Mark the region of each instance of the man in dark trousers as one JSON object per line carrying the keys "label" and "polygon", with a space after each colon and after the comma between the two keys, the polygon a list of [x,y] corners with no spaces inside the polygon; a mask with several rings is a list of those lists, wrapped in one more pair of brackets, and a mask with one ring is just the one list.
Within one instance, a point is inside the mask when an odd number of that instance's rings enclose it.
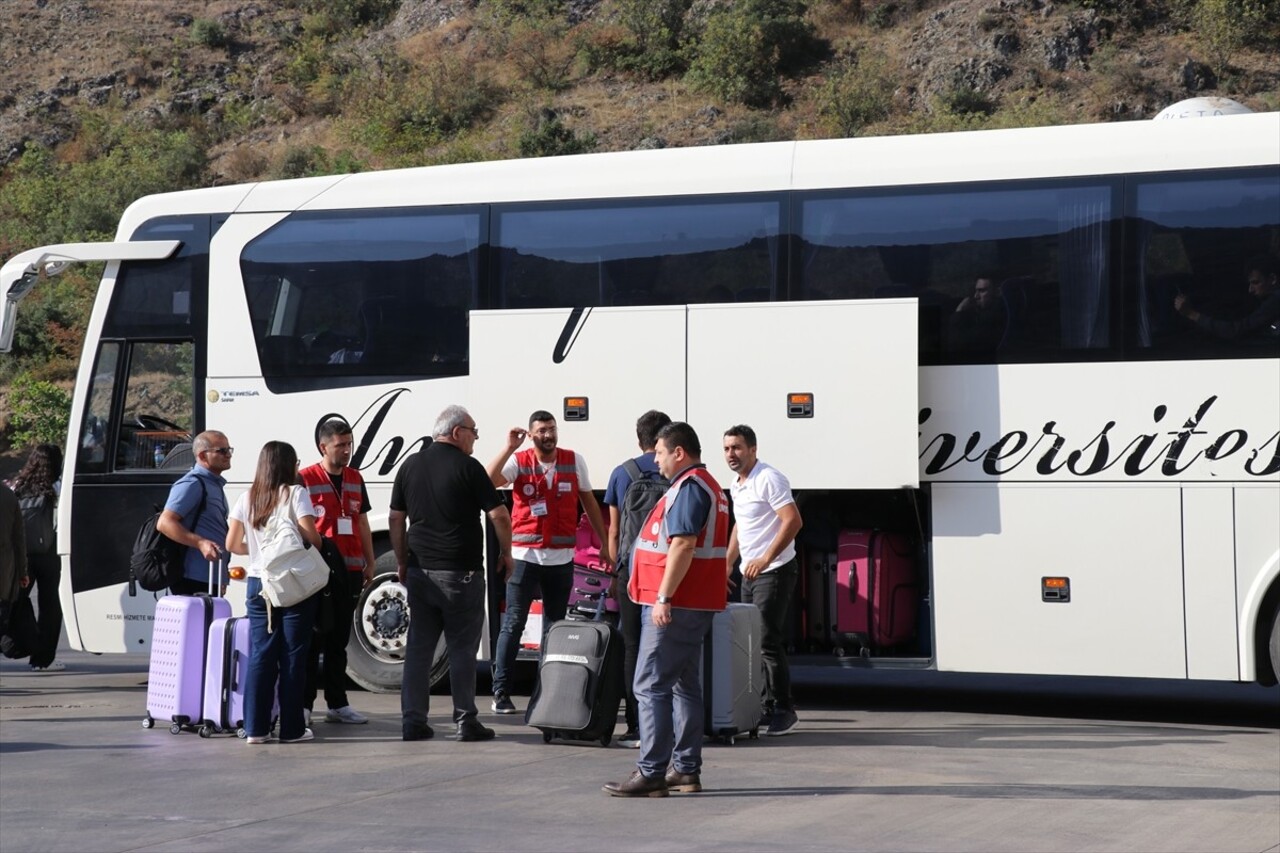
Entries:
{"label": "man in dark trousers", "polygon": [[400,581],[407,586],[411,617],[401,690],[403,741],[430,739],[435,734],[427,722],[431,670],[436,645],[442,633],[446,642],[457,741],[491,740],[495,732],[478,722],[476,703],[476,658],[482,631],[486,601],[484,575],[484,532],[478,516],[486,512],[494,528],[500,548],[498,567],[504,581],[512,569],[510,515],[483,466],[471,456],[479,433],[474,420],[463,406],[447,406],[434,425],[431,444],[405,461],[397,472],[390,501],[389,530]]}
{"label": "man in dark trousers", "polygon": [[639,709],[641,744],[636,771],[625,781],[604,785],[605,794],[620,797],[666,797],[669,791],[700,792],[704,714],[700,667],[704,639],[710,630],[714,614],[725,609],[728,600],[724,569],[729,531],[728,502],[721,487],[701,462],[701,447],[693,427],[678,421],[660,430],[654,454],[660,471],[672,484],[665,497],[656,504],[635,543],[628,593],[642,608],[642,635],[634,687]]}
{"label": "man in dark trousers", "polygon": [[743,601],[755,604],[761,612],[763,624],[761,645],[765,668],[762,726],[768,736],[784,736],[795,729],[797,720],[792,701],[788,659],[786,653],[786,622],[798,575],[794,540],[803,523],[786,476],[758,458],[757,439],[754,430],[746,425],[736,425],[727,430],[723,438],[726,463],[738,476],[730,485],[735,523],[729,542],[725,569],[731,574],[738,557],[742,558]]}
{"label": "man in dark trousers", "polygon": [[[551,413],[541,409],[530,416],[528,430],[518,427],[509,429],[507,444],[486,469],[495,488],[512,484],[514,569],[506,585],[505,609],[493,662],[493,710],[501,715],[517,713],[509,694],[509,678],[516,659],[531,603],[540,593],[543,607],[543,637],[552,624],[565,618],[573,584],[573,559],[581,506],[601,543],[607,542],[600,508],[592,492],[585,460],[580,454],[559,446],[557,421]],[[608,565],[612,559],[605,545],[599,556]],[[533,446],[518,452],[526,437],[530,438]]]}
{"label": "man in dark trousers", "polygon": [[372,579],[375,562],[371,531],[367,516],[370,506],[368,493],[360,473],[349,465],[353,447],[353,432],[345,420],[335,418],[324,422],[318,430],[318,446],[322,460],[298,472],[316,509],[316,528],[322,536],[332,541],[341,555],[346,569],[344,582],[335,593],[330,591],[331,624],[311,646],[308,660],[305,699],[306,723],[308,727],[318,689],[322,686],[327,707],[324,720],[331,723],[364,724],[369,719],[351,707],[346,692],[347,647],[350,637],[354,605],[366,583]]}
{"label": "man in dark trousers", "polygon": [[632,471],[638,471],[641,477],[653,477],[661,482],[655,456],[657,433],[672,421],[665,413],[651,409],[637,420],[636,432],[641,454],[617,466],[610,475],[603,502],[608,508],[609,551],[614,557],[617,570],[617,591],[615,595],[619,608],[620,619],[619,626],[624,640],[625,732],[616,742],[627,749],[640,747],[638,714],[633,685],[638,656],[641,627],[640,607],[626,593],[629,576],[629,562],[633,542],[620,540],[624,500],[633,481]]}

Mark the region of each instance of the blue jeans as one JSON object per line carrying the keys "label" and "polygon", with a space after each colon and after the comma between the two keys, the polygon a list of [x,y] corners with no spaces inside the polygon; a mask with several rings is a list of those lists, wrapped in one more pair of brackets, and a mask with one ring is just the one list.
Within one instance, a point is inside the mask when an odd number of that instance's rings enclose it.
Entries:
{"label": "blue jeans", "polygon": [[425,570],[410,565],[405,576],[411,614],[401,689],[402,725],[421,726],[427,723],[430,697],[431,673],[436,646],[443,633],[449,665],[449,680],[454,708],[452,718],[455,723],[476,717],[476,658],[483,626],[485,601],[485,584],[482,572]]}
{"label": "blue jeans", "polygon": [[573,562],[553,565],[542,565],[516,559],[511,577],[506,585],[506,604],[493,665],[492,691],[494,695],[508,692],[507,683],[520,647],[520,639],[526,625],[530,603],[541,594],[543,610],[542,634],[544,638],[551,625],[565,618],[573,581]]}
{"label": "blue jeans", "polygon": [[260,596],[262,585],[260,579],[251,577],[247,581],[246,604],[250,627],[250,654],[245,685],[245,729],[248,736],[264,736],[269,734],[277,681],[280,712],[279,735],[282,740],[296,739],[302,735],[305,728],[303,715],[306,665],[314,622],[317,596],[312,597],[289,607],[272,607],[271,629],[268,633],[267,601]]}
{"label": "blue jeans", "polygon": [[672,623],[664,627],[654,626],[651,606],[641,607],[641,638],[634,688],[638,706],[641,744],[637,767],[647,777],[664,774],[672,763],[680,773],[699,773],[702,762],[701,754],[705,717],[700,671],[704,640],[709,632],[714,616],[714,612],[672,608]]}

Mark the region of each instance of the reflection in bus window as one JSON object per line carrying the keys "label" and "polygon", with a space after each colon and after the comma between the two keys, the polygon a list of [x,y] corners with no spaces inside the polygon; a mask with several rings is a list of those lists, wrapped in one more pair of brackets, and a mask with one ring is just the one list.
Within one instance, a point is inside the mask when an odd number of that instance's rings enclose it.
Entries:
{"label": "reflection in bus window", "polygon": [[[800,200],[797,298],[810,299],[916,297],[919,301],[921,359],[925,361],[986,362],[1064,356],[1071,351],[1105,350],[1111,346],[1110,265],[1113,190],[1110,186],[1052,184],[1013,189],[971,189],[883,194],[824,194]],[[971,334],[953,338],[951,318],[966,298],[972,297],[979,278],[993,279],[1002,301],[1004,324],[999,334],[975,339]]]}
{"label": "reflection in bus window", "polygon": [[1280,299],[1266,287],[1250,289],[1250,277],[1267,277],[1266,270],[1251,267],[1274,265],[1280,254],[1280,175],[1271,170],[1187,179],[1153,177],[1139,182],[1130,199],[1137,271],[1129,333],[1136,353],[1146,352],[1157,357],[1275,356],[1280,349],[1280,317],[1263,317]]}
{"label": "reflection in bus window", "polygon": [[86,397],[87,401],[76,466],[77,473],[101,473],[106,471],[106,449],[110,431],[113,394],[121,348],[121,343],[112,341],[102,343],[99,348],[91,381]]}
{"label": "reflection in bus window", "polygon": [[247,246],[240,261],[264,377],[330,377],[340,375],[465,375],[468,357],[467,313],[477,302],[481,217],[475,212],[427,213],[409,210],[299,214],[291,216]]}
{"label": "reflection in bus window", "polygon": [[191,342],[169,343],[146,342],[131,344],[115,462],[115,470],[167,468],[187,468],[195,463],[191,448],[193,413],[194,348]]}
{"label": "reflection in bus window", "polygon": [[499,211],[495,217],[494,243],[502,308],[590,307],[605,305],[653,305],[768,300],[775,291],[779,258],[781,205],[778,199],[693,200],[589,207],[519,208]]}

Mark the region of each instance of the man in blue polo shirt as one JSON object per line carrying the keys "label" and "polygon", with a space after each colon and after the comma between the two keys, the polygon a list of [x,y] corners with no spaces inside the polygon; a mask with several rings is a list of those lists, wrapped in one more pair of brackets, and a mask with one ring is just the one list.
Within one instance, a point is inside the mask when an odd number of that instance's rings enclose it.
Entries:
{"label": "man in blue polo shirt", "polygon": [[228,527],[228,507],[224,491],[226,480],[220,475],[231,466],[233,450],[225,434],[215,431],[207,431],[195,436],[192,449],[197,463],[173,485],[157,525],[159,532],[174,541],[187,547],[183,579],[170,587],[170,594],[192,595],[209,590],[209,562],[220,562],[222,566],[221,586],[225,587],[227,558],[224,548]]}

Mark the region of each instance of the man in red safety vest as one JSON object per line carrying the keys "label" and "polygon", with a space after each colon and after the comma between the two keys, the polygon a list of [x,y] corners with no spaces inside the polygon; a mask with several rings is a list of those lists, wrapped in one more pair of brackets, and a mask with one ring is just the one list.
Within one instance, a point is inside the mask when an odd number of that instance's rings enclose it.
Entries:
{"label": "man in red safety vest", "polygon": [[353,447],[353,431],[345,420],[334,418],[322,423],[316,435],[322,460],[299,471],[316,512],[316,526],[321,535],[335,544],[347,568],[345,589],[329,590],[333,624],[312,645],[308,660],[305,705],[308,726],[317,692],[322,687],[327,705],[326,722],[354,724],[368,723],[368,718],[350,707],[346,691],[347,652],[354,606],[366,582],[372,579],[375,563],[371,532],[367,517],[370,506],[367,489],[359,472],[349,466]]}
{"label": "man in red safety vest", "polygon": [[[512,542],[513,570],[507,581],[505,609],[493,662],[493,712],[510,715],[517,712],[508,692],[509,675],[518,652],[531,601],[541,593],[543,612],[543,634],[555,622],[565,618],[573,582],[573,560],[581,507],[601,544],[600,560],[611,563],[602,514],[591,488],[585,459],[574,451],[559,447],[556,419],[551,413],[540,409],[530,416],[528,430],[516,427],[509,430],[507,446],[495,457],[486,470],[496,488],[512,484]],[[527,436],[534,446],[516,452]]]}
{"label": "man in red safety vest", "polygon": [[685,423],[675,421],[659,431],[654,459],[671,485],[665,496],[655,505],[634,543],[628,593],[642,608],[640,647],[634,686],[638,707],[641,745],[636,771],[624,781],[603,786],[607,795],[623,797],[664,797],[670,791],[699,792],[704,715],[700,665],[704,639],[710,630],[714,614],[725,609],[728,598],[724,570],[730,529],[727,498],[720,485],[701,462],[701,447],[694,429]]}

